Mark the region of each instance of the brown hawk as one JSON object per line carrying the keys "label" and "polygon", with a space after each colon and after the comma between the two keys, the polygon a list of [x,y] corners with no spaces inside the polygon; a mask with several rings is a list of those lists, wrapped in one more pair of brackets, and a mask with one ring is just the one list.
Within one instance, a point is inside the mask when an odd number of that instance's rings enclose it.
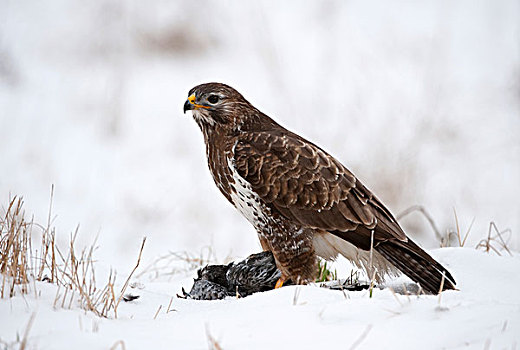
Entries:
{"label": "brown hawk", "polygon": [[251,105],[239,92],[229,86],[219,83],[207,83],[195,87],[189,91],[189,96],[184,105],[184,112],[190,109],[204,136],[209,167],[215,183],[223,194],[257,230],[262,248],[271,251],[282,274],[277,287],[289,279],[297,283],[313,282],[317,272],[317,256],[330,260],[341,254],[366,271],[379,282],[388,274],[398,274],[399,270],[421,285],[424,290],[430,293],[439,293],[444,275],[443,289],[455,289],[454,279],[445,268],[407,237],[390,211],[341,163],[319,147],[283,127]]}

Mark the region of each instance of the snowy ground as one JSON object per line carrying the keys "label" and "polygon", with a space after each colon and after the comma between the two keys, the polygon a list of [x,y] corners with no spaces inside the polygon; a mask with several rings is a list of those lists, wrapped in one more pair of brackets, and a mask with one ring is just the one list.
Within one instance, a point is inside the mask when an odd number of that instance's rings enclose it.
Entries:
{"label": "snowy ground", "polygon": [[282,348],[309,349],[323,348],[328,349],[516,349],[520,344],[520,282],[517,275],[520,268],[520,256],[499,256],[465,248],[445,248],[432,251],[433,256],[450,269],[458,283],[459,291],[444,292],[441,297],[393,295],[388,289],[374,291],[373,298],[369,298],[366,291],[343,293],[313,286],[292,286],[253,295],[243,299],[228,298],[220,301],[198,301],[175,298],[181,286],[190,287],[191,277],[178,275],[169,281],[141,279],[132,293],[140,295],[140,299],[120,305],[117,319],[102,319],[80,309],[73,303],[71,309],[52,308],[57,289],[52,285],[41,282],[34,285],[39,292],[0,301],[0,338],[7,349],[18,348],[17,339],[22,339],[30,317],[34,315],[33,325],[28,332],[27,349],[96,349],[123,348],[119,342],[123,342],[126,349],[210,349],[211,338],[218,344],[213,349],[274,349]]}

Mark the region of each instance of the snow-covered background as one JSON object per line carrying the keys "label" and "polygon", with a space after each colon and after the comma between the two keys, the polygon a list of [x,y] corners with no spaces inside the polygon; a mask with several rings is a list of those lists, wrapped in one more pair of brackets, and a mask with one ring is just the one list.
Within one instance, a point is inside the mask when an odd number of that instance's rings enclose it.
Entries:
{"label": "snow-covered background", "polygon": [[[253,1],[80,1],[56,0],[39,2],[2,0],[0,6],[0,198],[5,205],[10,194],[25,196],[27,212],[36,213],[36,221],[45,222],[52,183],[55,187],[54,210],[59,239],[66,241],[78,223],[84,243],[99,233],[102,258],[115,266],[130,266],[142,236],[148,236],[145,260],[168,251],[197,251],[210,244],[219,257],[247,255],[260,249],[253,228],[220,196],[207,169],[202,136],[190,116],[181,113],[189,88],[202,82],[221,81],[236,87],[256,106],[283,124],[319,144],[342,161],[397,214],[413,204],[425,205],[442,232],[455,227],[454,207],[464,232],[475,218],[470,239],[472,245],[484,236],[490,221],[495,221],[500,229],[513,229],[512,247],[519,249],[520,211],[520,46],[520,3],[516,1],[363,1],[355,2],[333,1]],[[430,248],[437,246],[429,225],[416,213],[401,221],[408,233]]]}
{"label": "snow-covered background", "polygon": [[[98,236],[97,262],[102,271],[114,266],[123,276],[134,266],[142,236],[148,237],[143,256],[143,266],[169,251],[197,254],[209,245],[217,260],[246,256],[261,249],[251,226],[221,197],[207,169],[202,135],[190,116],[181,113],[189,88],[210,80],[227,83],[239,90],[250,102],[285,126],[319,144],[343,162],[397,214],[415,203],[425,206],[442,232],[455,229],[454,208],[463,234],[474,220],[466,248],[433,251],[453,272],[462,290],[442,296],[449,311],[439,311],[437,297],[396,300],[388,290],[378,293],[371,303],[361,291],[346,302],[340,292],[303,288],[299,307],[291,308],[296,286],[234,302],[199,303],[180,300],[174,303],[177,313],[160,313],[155,323],[150,323],[159,304],[164,307],[181,286],[189,287],[193,273],[150,283],[137,303],[124,305],[120,320],[103,320],[80,311],[53,312],[54,287],[39,282],[40,296],[17,297],[0,303],[0,339],[14,344],[34,311],[36,316],[29,343],[38,348],[67,348],[79,341],[87,348],[108,348],[121,338],[128,348],[144,348],[153,338],[155,347],[206,348],[206,331],[220,339],[223,348],[276,348],[286,341],[281,327],[292,321],[303,336],[292,344],[304,347],[314,344],[354,346],[366,331],[360,347],[368,349],[392,344],[399,348],[424,348],[424,339],[433,334],[435,341],[425,348],[515,348],[519,340],[518,257],[493,257],[471,250],[486,234],[491,220],[502,230],[511,228],[509,247],[517,252],[520,248],[520,3],[515,0],[481,1],[234,1],[0,0],[0,204],[6,206],[10,195],[23,195],[27,213],[41,223],[46,223],[51,189],[55,185],[53,211],[58,241],[63,247],[79,223],[78,245],[90,243]],[[407,233],[428,249],[439,246],[424,218],[414,213],[401,221]],[[257,326],[263,322],[272,338],[258,338]]]}

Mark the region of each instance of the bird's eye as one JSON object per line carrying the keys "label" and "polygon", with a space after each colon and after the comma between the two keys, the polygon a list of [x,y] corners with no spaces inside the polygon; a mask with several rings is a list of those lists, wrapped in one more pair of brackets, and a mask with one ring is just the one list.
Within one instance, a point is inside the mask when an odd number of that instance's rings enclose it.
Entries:
{"label": "bird's eye", "polygon": [[215,95],[210,95],[207,100],[208,100],[209,103],[214,104],[218,102],[219,100],[219,96]]}

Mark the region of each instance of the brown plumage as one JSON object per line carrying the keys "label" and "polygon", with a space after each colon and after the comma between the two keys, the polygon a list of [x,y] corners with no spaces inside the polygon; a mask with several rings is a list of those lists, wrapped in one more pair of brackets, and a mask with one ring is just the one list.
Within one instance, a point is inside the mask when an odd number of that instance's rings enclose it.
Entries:
{"label": "brown plumage", "polygon": [[[332,260],[340,253],[371,274],[375,270],[376,280],[381,281],[386,274],[396,274],[400,270],[430,293],[438,293],[443,273],[445,277],[443,289],[455,289],[455,282],[450,273],[407,237],[389,210],[345,167],[337,160],[319,147],[281,126],[253,106],[239,93],[229,86],[218,83],[210,83],[197,86],[190,90],[189,97],[184,106],[184,111],[193,110],[193,116],[203,133],[207,152],[208,164],[216,184],[225,197],[247,218],[257,231],[263,249],[271,251],[282,274],[281,279],[303,283],[314,280],[317,269],[317,256]],[[372,239],[374,249],[370,252]]]}

